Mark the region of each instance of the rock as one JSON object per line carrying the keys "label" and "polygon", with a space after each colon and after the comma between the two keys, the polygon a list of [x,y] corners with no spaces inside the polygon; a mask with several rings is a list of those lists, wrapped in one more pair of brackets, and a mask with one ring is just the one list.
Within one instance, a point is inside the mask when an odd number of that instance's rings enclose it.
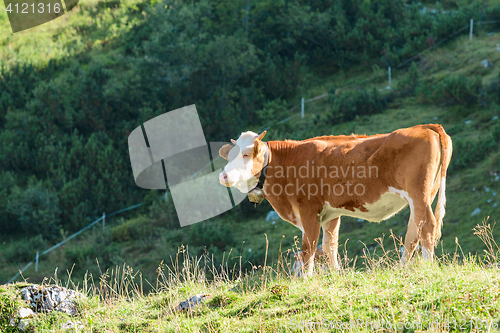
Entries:
{"label": "rock", "polygon": [[497,207],[497,202],[496,202],[491,206],[493,207]]}
{"label": "rock", "polygon": [[489,199],[488,198],[487,203],[491,203],[493,200],[494,199]]}
{"label": "rock", "polygon": [[472,121],[473,120],[468,120],[463,123],[466,124],[466,125],[471,123]]}
{"label": "rock", "polygon": [[18,327],[17,325],[18,330],[22,331],[26,330],[29,326],[30,325],[30,321],[27,319],[21,319],[19,322]]}
{"label": "rock", "polygon": [[490,61],[486,59],[482,60],[480,63],[483,67],[487,68],[488,67],[493,67],[493,63]]}
{"label": "rock", "polygon": [[200,294],[193,296],[188,299],[181,302],[179,304],[177,307],[172,310],[175,312],[183,311],[187,310],[189,311],[191,310],[205,300],[211,297],[211,295],[209,294]]}
{"label": "rock", "polygon": [[481,211],[481,209],[480,208],[476,208],[471,214],[471,216],[473,216],[478,215]]}
{"label": "rock", "polygon": [[69,315],[76,315],[76,307],[73,301],[78,298],[84,298],[85,296],[73,290],[55,285],[46,286],[32,285],[22,289],[21,294],[23,299],[30,307],[34,313],[41,313],[39,312],[47,313],[54,310],[64,312]]}
{"label": "rock", "polygon": [[361,223],[365,221],[364,219],[358,218],[357,221],[359,223]]}
{"label": "rock", "polygon": [[35,314],[31,309],[27,308],[20,308],[18,311],[18,318],[22,319],[30,317],[35,315]]}
{"label": "rock", "polygon": [[266,217],[266,221],[271,221],[280,219],[280,217],[277,212],[273,210],[274,211],[269,211]]}
{"label": "rock", "polygon": [[491,119],[494,120],[496,120],[500,117],[496,116],[495,116]]}
{"label": "rock", "polygon": [[485,192],[489,192],[490,190],[490,188],[486,186],[484,188]]}
{"label": "rock", "polygon": [[83,324],[79,321],[74,322],[72,321],[68,321],[64,323],[63,323],[61,327],[62,330],[65,331],[81,330],[84,328]]}

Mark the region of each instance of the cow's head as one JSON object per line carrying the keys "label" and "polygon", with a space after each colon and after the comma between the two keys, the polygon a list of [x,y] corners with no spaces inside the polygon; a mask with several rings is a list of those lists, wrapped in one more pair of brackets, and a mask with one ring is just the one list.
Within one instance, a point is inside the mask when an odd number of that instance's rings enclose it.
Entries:
{"label": "cow's head", "polygon": [[266,131],[260,134],[249,131],[241,134],[238,140],[230,140],[235,145],[225,144],[219,151],[220,156],[229,161],[229,162],[219,176],[220,183],[229,187],[236,187],[243,193],[247,193],[257,185],[258,181],[258,177],[264,165],[264,160],[266,149],[266,145],[261,141],[266,133]]}

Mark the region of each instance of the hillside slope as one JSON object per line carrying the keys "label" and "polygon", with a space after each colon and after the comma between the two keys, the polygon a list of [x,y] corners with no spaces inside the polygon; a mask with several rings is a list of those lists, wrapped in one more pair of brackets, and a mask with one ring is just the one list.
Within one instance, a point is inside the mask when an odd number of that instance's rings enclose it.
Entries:
{"label": "hillside slope", "polygon": [[[138,270],[150,281],[156,280],[156,269],[162,260],[168,264],[183,245],[193,256],[209,252],[215,266],[225,262],[230,268],[241,261],[244,270],[264,263],[266,256],[266,236],[269,242],[267,264],[276,265],[280,251],[286,254],[300,238],[300,231],[284,221],[265,222],[265,216],[272,209],[267,202],[254,209],[246,200],[237,208],[209,221],[184,228],[179,227],[171,201],[164,202],[164,193],[141,190],[134,186],[126,150],[126,137],[130,130],[157,114],[171,110],[170,106],[195,101],[218,85],[227,73],[210,72],[211,82],[198,86],[204,94],[179,95],[187,86],[176,87],[164,100],[162,90],[153,98],[146,93],[163,86],[142,74],[152,63],[137,65],[143,59],[154,56],[158,62],[177,64],[179,59],[163,59],[165,41],[172,36],[149,30],[167,14],[156,2],[83,2],[75,12],[38,29],[44,41],[29,32],[3,37],[0,50],[3,65],[14,71],[10,79],[19,76],[14,63],[33,64],[35,68],[22,73],[37,76],[38,87],[24,86],[32,95],[11,98],[29,103],[11,106],[9,97],[2,98],[2,140],[20,145],[4,145],[1,156],[3,165],[2,184],[3,232],[0,236],[1,266],[0,279],[5,282],[33,258],[37,250],[42,251],[89,223],[94,215],[144,201],[145,207],[108,220],[104,231],[96,226],[41,259],[40,270],[34,273],[34,264],[22,276],[32,282],[38,282],[55,272],[73,272],[73,281],[80,281],[87,270],[96,276],[124,262]],[[471,230],[487,216],[493,223],[499,212],[500,175],[499,132],[500,97],[498,34],[496,26],[477,27],[473,40],[462,34],[418,58],[415,66],[393,70],[392,89],[388,91],[385,70],[380,67],[387,58],[361,58],[357,63],[346,55],[344,67],[324,61],[329,57],[322,53],[322,61],[292,62],[287,44],[282,46],[283,59],[268,60],[248,45],[231,51],[233,56],[245,48],[245,57],[232,59],[241,62],[255,61],[255,68],[248,68],[248,79],[220,94],[228,96],[240,88],[248,94],[225,102],[228,108],[221,108],[221,98],[202,102],[200,109],[226,113],[205,113],[207,119],[225,119],[229,123],[204,123],[212,138],[234,138],[247,129],[257,130],[272,121],[266,139],[303,139],[319,135],[360,133],[375,134],[423,123],[441,123],[452,137],[455,148],[447,184],[447,214],[444,221],[442,241],[437,252],[454,252],[458,241],[465,253],[482,253],[484,246]],[[390,231],[397,237],[404,236],[409,213],[408,208],[390,220],[377,224],[343,218],[340,233],[342,249],[352,261],[365,250],[381,251],[375,238],[384,236],[384,247],[394,247]],[[306,118],[296,117],[282,124],[277,122],[294,114],[287,111],[304,97],[311,98],[328,92],[331,96],[306,104]],[[30,216],[15,214],[41,194],[49,204]],[[61,93],[68,84],[78,88],[82,98],[74,99]],[[266,95],[258,97],[252,77],[266,87]],[[230,117],[241,106],[250,109],[236,121]],[[419,51],[425,43],[419,36],[408,48]],[[193,9],[195,17],[209,11],[203,3]],[[228,39],[203,51],[214,52],[217,45],[231,46],[234,40]],[[189,60],[205,68],[218,68],[197,58]],[[455,26],[463,14],[473,9],[468,8],[451,18]],[[283,75],[267,85],[263,83],[281,71]],[[271,69],[264,77],[260,76],[258,68]],[[291,84],[275,92],[281,81]],[[265,47],[263,40],[255,40],[255,47]],[[42,152],[39,160],[32,158],[33,151]],[[222,15],[218,12],[213,22],[220,22]],[[1,18],[5,30],[6,17],[3,11]],[[35,58],[29,49],[41,51]],[[17,232],[21,227],[34,233]],[[207,23],[204,27],[210,31],[215,27]],[[483,60],[494,65],[484,68]],[[408,54],[401,50],[398,60]],[[301,32],[310,39],[309,30]],[[151,97],[157,105],[147,104]],[[49,135],[53,130],[59,141]],[[287,14],[296,15],[296,7]],[[245,99],[255,96],[252,104]],[[225,133],[216,132],[223,126]],[[364,260],[355,262],[362,267]]]}

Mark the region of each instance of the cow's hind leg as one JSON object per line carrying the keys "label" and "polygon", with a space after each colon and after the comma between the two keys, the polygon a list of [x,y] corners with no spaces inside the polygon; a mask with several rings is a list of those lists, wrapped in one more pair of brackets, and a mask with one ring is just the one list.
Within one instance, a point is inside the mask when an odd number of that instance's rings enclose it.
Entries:
{"label": "cow's hind leg", "polygon": [[431,207],[431,203],[423,201],[419,204],[415,204],[414,214],[413,214],[416,227],[422,246],[422,256],[424,260],[428,260],[432,261],[434,256],[434,248],[435,248],[439,233],[439,226],[433,213]]}
{"label": "cow's hind leg", "polygon": [[327,223],[322,227],[323,231],[323,240],[322,245],[323,249],[327,256],[330,269],[338,270],[340,267],[338,261],[338,240],[340,224],[340,217],[339,217],[332,220]]}
{"label": "cow's hind leg", "polygon": [[418,229],[413,216],[413,212],[411,212],[407,232],[405,238],[404,248],[403,253],[401,257],[401,265],[403,266],[410,260],[419,241]]}

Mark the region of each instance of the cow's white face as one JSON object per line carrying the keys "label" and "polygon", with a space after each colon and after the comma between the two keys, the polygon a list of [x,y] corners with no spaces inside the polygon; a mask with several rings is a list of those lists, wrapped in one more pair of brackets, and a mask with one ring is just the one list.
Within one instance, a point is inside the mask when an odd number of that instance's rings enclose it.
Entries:
{"label": "cow's white face", "polygon": [[241,134],[238,140],[231,140],[235,147],[228,144],[222,147],[219,151],[220,156],[228,160],[229,162],[220,174],[219,179],[221,184],[230,187],[236,187],[243,193],[247,193],[257,185],[258,181],[257,176],[262,169],[264,161],[264,157],[266,149],[264,144],[260,141],[264,136],[266,132],[259,134],[249,131]]}

